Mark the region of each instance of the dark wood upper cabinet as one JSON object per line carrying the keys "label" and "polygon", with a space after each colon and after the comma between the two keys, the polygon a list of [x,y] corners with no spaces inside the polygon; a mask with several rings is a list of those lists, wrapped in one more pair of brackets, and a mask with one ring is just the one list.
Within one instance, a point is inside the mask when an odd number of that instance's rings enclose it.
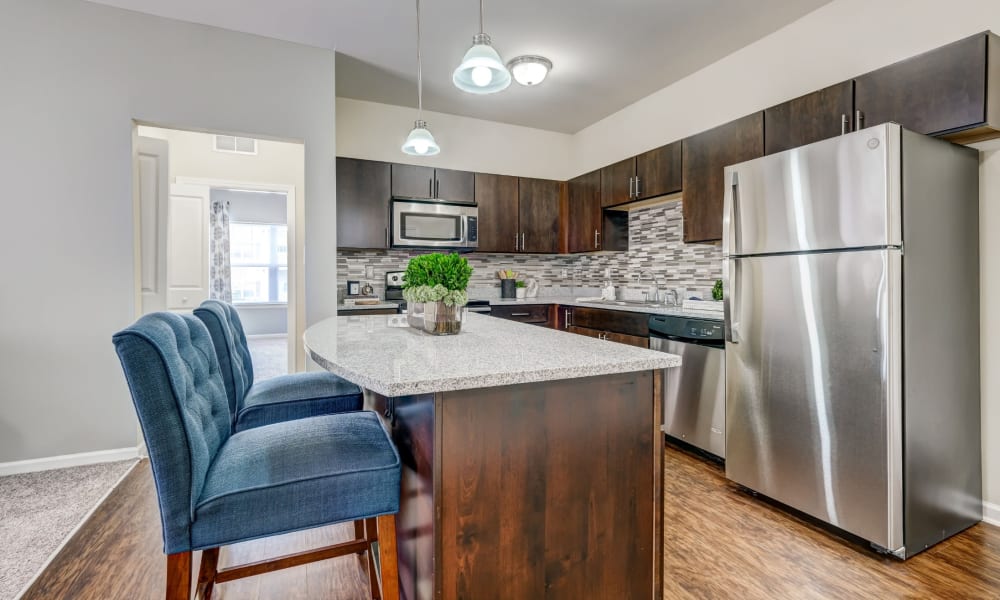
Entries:
{"label": "dark wood upper cabinet", "polygon": [[434,197],[434,168],[428,167],[393,163],[391,170],[391,193],[392,197],[406,198],[429,199]]}
{"label": "dark wood upper cabinet", "polygon": [[568,202],[567,218],[568,238],[568,251],[572,253],[596,251],[601,249],[602,210],[601,205],[601,171],[597,170],[569,180],[567,184]]}
{"label": "dark wood upper cabinet", "polygon": [[516,252],[520,244],[518,182],[518,177],[477,173],[475,177],[475,198],[478,205],[479,223],[479,241],[478,252]]}
{"label": "dark wood upper cabinet", "polygon": [[854,81],[849,80],[800,97],[764,110],[765,146],[765,154],[771,154],[830,138],[852,131],[854,108]]}
{"label": "dark wood upper cabinet", "polygon": [[449,202],[460,203],[475,203],[475,173],[471,172],[437,168],[435,172],[435,198]]}
{"label": "dark wood upper cabinet", "polygon": [[681,191],[682,185],[682,142],[674,142],[635,156],[635,199],[639,200],[656,197]]}
{"label": "dark wood upper cabinet", "polygon": [[429,199],[438,199],[458,203],[475,203],[475,173],[462,171],[393,163],[392,168],[392,196],[402,198]]}
{"label": "dark wood upper cabinet", "polygon": [[389,247],[390,163],[346,158],[337,158],[336,164],[337,202],[337,246],[347,248],[384,249]]}
{"label": "dark wood upper cabinet", "polygon": [[628,202],[634,200],[633,193],[635,170],[635,158],[633,157],[605,167],[601,169],[601,207],[611,206]]}
{"label": "dark wood upper cabinet", "polygon": [[763,156],[764,146],[764,112],[758,112],[685,139],[683,143],[683,201],[684,241],[688,243],[697,242],[711,242],[721,240],[724,187],[724,167]]}
{"label": "dark wood upper cabinet", "polygon": [[965,143],[998,136],[996,130],[1000,123],[1000,58],[997,35],[982,33],[893,64],[856,78],[855,107],[862,119],[862,128],[892,121],[919,133],[945,136]]}
{"label": "dark wood upper cabinet", "polygon": [[519,178],[519,218],[522,240],[520,248],[521,252],[538,253],[558,253],[560,249],[560,209],[563,183],[558,181],[529,178]]}

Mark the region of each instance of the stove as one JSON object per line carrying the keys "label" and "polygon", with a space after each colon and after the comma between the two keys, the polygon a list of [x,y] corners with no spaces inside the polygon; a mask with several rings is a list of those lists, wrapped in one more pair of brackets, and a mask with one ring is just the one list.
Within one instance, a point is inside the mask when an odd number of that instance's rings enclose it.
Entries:
{"label": "stove", "polygon": [[[386,283],[385,300],[391,302],[396,302],[399,306],[399,313],[406,313],[406,302],[403,296],[403,281],[404,271],[386,272]],[[470,299],[467,304],[468,311],[484,314],[489,314],[491,311],[491,306],[489,300],[476,300]]]}

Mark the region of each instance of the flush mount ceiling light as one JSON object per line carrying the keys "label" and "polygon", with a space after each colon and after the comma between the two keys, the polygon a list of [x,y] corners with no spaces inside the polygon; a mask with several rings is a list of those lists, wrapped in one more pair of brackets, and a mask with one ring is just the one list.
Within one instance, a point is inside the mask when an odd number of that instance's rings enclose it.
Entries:
{"label": "flush mount ceiling light", "polygon": [[421,119],[422,113],[422,69],[420,47],[420,0],[416,0],[417,26],[417,75],[418,97],[418,114],[412,129],[401,148],[404,153],[416,156],[431,156],[440,153],[440,148],[429,130],[425,121]]}
{"label": "flush mount ceiling light", "polygon": [[508,62],[507,67],[511,72],[515,80],[520,84],[526,86],[533,86],[542,82],[546,77],[552,66],[552,62],[544,57],[533,55],[523,55],[515,58]]}
{"label": "flush mount ceiling light", "polygon": [[473,37],[473,45],[466,53],[460,65],[453,73],[453,82],[455,86],[464,91],[476,94],[487,94],[499,92],[507,88],[511,81],[511,76],[496,50],[492,47],[490,36],[484,32],[484,0],[480,0],[480,32]]}

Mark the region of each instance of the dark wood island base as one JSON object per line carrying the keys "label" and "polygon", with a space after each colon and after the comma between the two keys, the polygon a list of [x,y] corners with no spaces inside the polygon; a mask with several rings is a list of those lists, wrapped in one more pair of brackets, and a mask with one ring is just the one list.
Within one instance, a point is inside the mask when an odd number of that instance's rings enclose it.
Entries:
{"label": "dark wood island base", "polygon": [[662,541],[660,399],[662,371],[656,370],[393,398],[366,392],[366,405],[384,416],[403,461],[403,488],[397,534],[402,597],[409,599],[645,599],[662,597]]}

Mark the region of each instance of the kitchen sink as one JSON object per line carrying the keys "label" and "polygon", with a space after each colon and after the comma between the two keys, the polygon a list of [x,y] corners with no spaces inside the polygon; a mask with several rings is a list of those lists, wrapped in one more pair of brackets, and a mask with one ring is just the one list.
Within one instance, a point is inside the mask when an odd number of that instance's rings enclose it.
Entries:
{"label": "kitchen sink", "polygon": [[668,308],[673,306],[662,302],[656,301],[630,300],[611,300],[602,299],[598,300],[581,300],[580,303],[590,304],[594,304],[612,306],[628,306],[654,308]]}

